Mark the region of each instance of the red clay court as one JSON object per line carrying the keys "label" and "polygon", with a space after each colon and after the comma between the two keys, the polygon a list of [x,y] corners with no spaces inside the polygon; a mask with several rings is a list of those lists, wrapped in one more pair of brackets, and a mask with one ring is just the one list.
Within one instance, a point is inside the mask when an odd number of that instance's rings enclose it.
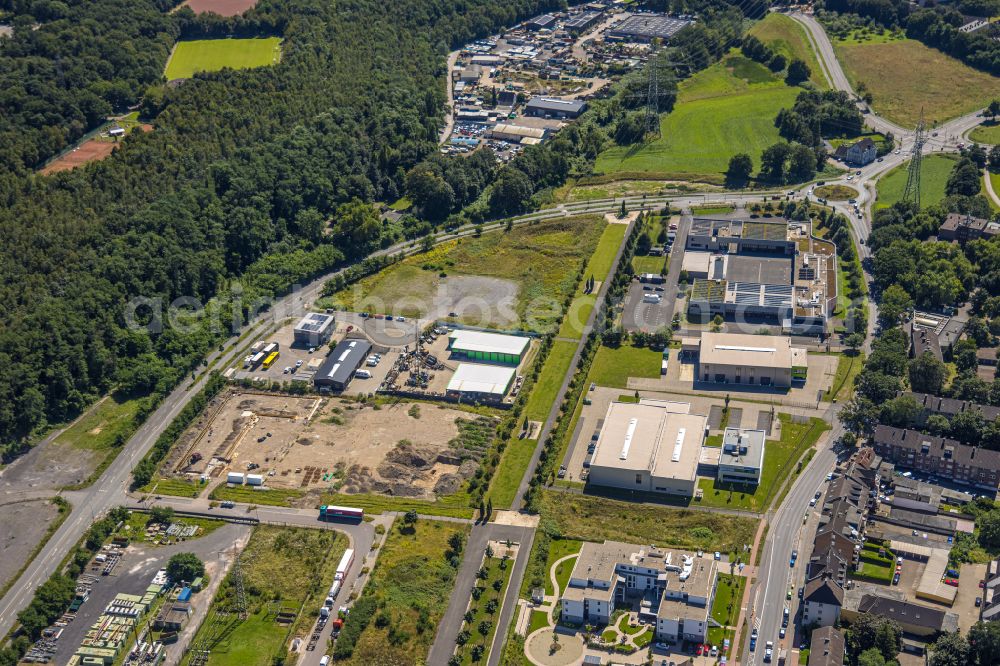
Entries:
{"label": "red clay court", "polygon": [[58,158],[41,170],[42,174],[46,175],[75,168],[92,161],[103,159],[111,153],[118,143],[106,141],[100,141],[92,139],[82,144],[77,148]]}
{"label": "red clay court", "polygon": [[255,6],[257,0],[188,0],[181,5],[189,7],[197,14],[208,12],[212,12],[225,17],[240,15],[247,10]]}

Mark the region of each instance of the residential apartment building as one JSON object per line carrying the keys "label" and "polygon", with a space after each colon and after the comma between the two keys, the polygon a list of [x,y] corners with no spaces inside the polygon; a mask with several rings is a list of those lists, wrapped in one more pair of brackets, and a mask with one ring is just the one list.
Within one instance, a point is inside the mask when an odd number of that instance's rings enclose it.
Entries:
{"label": "residential apartment building", "polygon": [[945,241],[955,241],[963,244],[968,241],[983,238],[988,239],[1000,234],[1000,224],[993,223],[986,219],[974,217],[968,214],[950,213],[940,227],[938,233],[938,239]]}
{"label": "residential apartment building", "polygon": [[846,646],[844,636],[839,630],[831,626],[824,626],[812,631],[809,655],[809,665],[814,666],[843,666],[846,652]]}
{"label": "residential apartment building", "polygon": [[706,641],[711,604],[715,593],[718,570],[716,561],[684,552],[610,541],[602,543],[584,543],[565,590],[561,593],[562,620],[570,623],[600,625],[607,624],[616,608],[625,605],[641,607],[640,618],[655,624],[657,641]]}
{"label": "residential apartment building", "polygon": [[896,428],[891,426],[877,425],[871,444],[877,453],[897,466],[938,476],[950,481],[996,492],[1000,481],[1000,452],[969,446],[952,439],[922,433],[916,430]]}

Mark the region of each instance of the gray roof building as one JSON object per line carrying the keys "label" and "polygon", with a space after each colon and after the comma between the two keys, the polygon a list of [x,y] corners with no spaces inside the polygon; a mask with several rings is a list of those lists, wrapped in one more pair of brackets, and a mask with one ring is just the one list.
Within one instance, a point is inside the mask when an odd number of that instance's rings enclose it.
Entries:
{"label": "gray roof building", "polygon": [[525,105],[525,113],[530,116],[560,118],[577,118],[586,108],[586,102],[578,100],[568,100],[551,97],[534,97]]}
{"label": "gray roof building", "polygon": [[344,339],[336,346],[317,371],[313,379],[316,386],[328,388],[338,391],[345,390],[353,377],[354,373],[365,361],[372,348],[371,344],[365,340],[355,339]]}

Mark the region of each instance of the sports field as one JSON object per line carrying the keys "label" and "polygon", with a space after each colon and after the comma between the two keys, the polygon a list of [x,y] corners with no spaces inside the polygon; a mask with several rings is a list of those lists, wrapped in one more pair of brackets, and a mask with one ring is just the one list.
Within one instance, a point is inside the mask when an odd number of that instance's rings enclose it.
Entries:
{"label": "sports field", "polygon": [[658,173],[664,178],[692,179],[722,184],[729,159],[737,153],[749,153],[758,168],[760,153],[779,139],[773,120],[780,109],[791,106],[800,89],[788,86],[765,67],[735,53],[681,84],[676,109],[661,117],[661,138],[645,145],[615,146],[597,157],[595,173]]}
{"label": "sports field", "polygon": [[755,36],[777,53],[784,55],[789,61],[795,57],[806,62],[811,71],[810,81],[820,88],[828,88],[829,86],[825,73],[816,57],[803,26],[788,16],[777,13],[769,13],[764,19],[760,21],[749,31],[751,35]]}
{"label": "sports field", "polygon": [[983,124],[973,129],[969,135],[970,139],[979,143],[1000,144],[1000,122],[993,122],[989,124]]}
{"label": "sports field", "polygon": [[[924,157],[921,164],[921,205],[925,206],[937,203],[945,197],[945,186],[955,162],[955,156],[948,154],[932,154]],[[901,199],[906,186],[909,161],[886,174],[877,183],[878,194],[875,209],[888,207]]]}
{"label": "sports field", "polygon": [[217,71],[225,68],[242,69],[271,65],[277,63],[281,54],[280,45],[281,39],[277,37],[246,39],[221,39],[182,41],[177,43],[166,67],[165,76],[169,80],[189,78],[196,72],[206,72]]}
{"label": "sports field", "polygon": [[872,110],[888,119],[908,127],[916,126],[922,107],[925,120],[933,124],[974,111],[988,104],[1000,85],[1000,79],[972,68],[915,40],[903,39],[884,43],[870,42],[835,42],[836,55],[854,88],[862,81],[873,95]]}

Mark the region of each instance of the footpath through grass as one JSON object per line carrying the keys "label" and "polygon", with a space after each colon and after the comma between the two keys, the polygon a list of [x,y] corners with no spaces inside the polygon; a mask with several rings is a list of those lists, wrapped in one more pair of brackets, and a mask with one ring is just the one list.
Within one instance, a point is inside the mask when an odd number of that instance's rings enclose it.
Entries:
{"label": "footpath through grass", "polygon": [[[944,199],[946,183],[956,161],[956,155],[938,153],[924,156],[921,162],[921,182],[920,193],[922,206],[934,205]],[[877,185],[878,196],[875,205],[876,209],[891,207],[895,203],[902,199],[908,176],[909,161],[886,173],[878,180]]]}
{"label": "footpath through grass", "polygon": [[681,83],[675,109],[661,116],[661,137],[647,144],[613,147],[600,154],[595,164],[595,173],[655,173],[667,178],[702,180],[721,184],[730,158],[737,153],[748,153],[754,161],[756,172],[762,151],[780,139],[774,121],[779,110],[791,106],[801,89],[790,87],[765,67],[744,57],[735,50],[725,59]]}
{"label": "footpath through grass", "polygon": [[547,490],[541,493],[540,513],[543,519],[552,521],[552,525],[563,537],[587,541],[602,542],[607,539],[635,543],[712,551],[729,552],[740,550],[744,544],[751,543],[757,524],[756,520],[733,515],[660,505],[621,501],[592,495],[583,495]]}
{"label": "footpath through grass", "polygon": [[[331,531],[261,525],[256,528],[241,558],[249,615],[245,621],[240,622],[234,612],[237,594],[231,573],[223,582],[193,642],[207,640],[211,651],[208,661],[209,666],[269,666],[287,658],[287,645],[303,613],[309,613],[319,606],[347,544],[346,537]],[[290,614],[294,624],[278,623],[279,615]],[[182,663],[189,663],[190,652]],[[221,616],[220,611],[233,613]]]}
{"label": "footpath through grass", "polygon": [[862,81],[873,95],[872,109],[877,113],[908,128],[915,127],[922,109],[925,119],[933,125],[970,112],[987,105],[997,91],[997,79],[987,73],[971,68],[958,60],[912,39],[901,39],[888,41],[835,42],[835,52],[854,89]]}
{"label": "footpath through grass", "polygon": [[[577,287],[576,295],[563,319],[557,337],[580,338],[596,302],[599,283],[605,281],[613,267],[614,260],[628,227],[624,224],[608,224],[602,234],[585,270],[583,279]],[[592,276],[595,281],[595,287],[592,293],[584,293],[584,287]]]}
{"label": "footpath through grass", "polygon": [[280,59],[281,52],[280,45],[281,39],[277,37],[268,38],[195,40],[178,42],[166,66],[165,77],[169,80],[189,78],[199,71],[210,72],[226,68],[245,69],[276,64]]}
{"label": "footpath through grass", "polygon": [[703,498],[699,503],[704,506],[739,509],[761,512],[765,511],[774,499],[780,485],[790,474],[805,451],[814,445],[822,433],[831,427],[823,419],[813,418],[804,423],[795,422],[789,414],[780,413],[781,437],[778,441],[767,439],[765,447],[764,462],[760,483],[755,486],[723,482],[716,479],[699,479],[699,487],[703,492]]}
{"label": "footpath through grass", "polygon": [[[405,528],[399,520],[392,528],[379,556],[370,580],[348,619],[335,652],[336,663],[363,666],[374,664],[416,665],[425,663],[436,629],[447,606],[457,571],[448,561],[451,550],[450,539],[455,533],[467,538],[469,529],[467,525],[435,521],[419,520],[412,528]],[[344,638],[354,642],[350,645],[343,645]]]}

